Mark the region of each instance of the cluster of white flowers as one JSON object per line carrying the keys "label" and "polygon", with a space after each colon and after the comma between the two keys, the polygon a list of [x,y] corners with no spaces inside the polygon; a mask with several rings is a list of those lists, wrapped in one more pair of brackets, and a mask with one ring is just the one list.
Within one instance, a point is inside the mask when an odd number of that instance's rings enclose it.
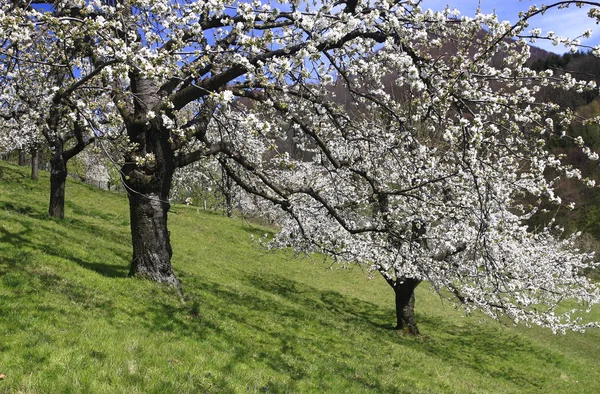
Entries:
{"label": "cluster of white flowers", "polygon": [[145,155],[141,156],[134,156],[135,164],[139,167],[143,167],[147,165],[151,166],[155,164],[156,164],[156,158],[154,154],[152,153],[146,153]]}

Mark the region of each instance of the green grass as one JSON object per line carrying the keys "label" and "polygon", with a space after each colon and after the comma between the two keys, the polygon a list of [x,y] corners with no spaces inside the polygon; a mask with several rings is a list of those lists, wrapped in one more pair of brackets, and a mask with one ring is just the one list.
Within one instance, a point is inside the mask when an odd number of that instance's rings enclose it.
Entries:
{"label": "green grass", "polygon": [[390,330],[394,317],[392,290],[381,279],[370,279],[358,268],[350,270],[330,269],[327,263],[296,258],[289,252],[268,253],[251,242],[250,235],[260,236],[266,230],[244,222],[176,205],[169,218],[174,250],[173,265],[185,288],[185,302],[172,292],[150,282],[127,278],[130,245],[126,197],[74,182],[67,183],[66,220],[58,221],[47,217],[48,177],[43,173],[38,183],[28,180],[26,170],[0,162],[0,375],[0,393],[454,393],[597,393],[600,386],[600,330],[556,336],[547,330],[508,327],[481,317],[464,317],[448,303],[444,303],[425,285],[417,290],[417,316],[423,336],[413,339]]}

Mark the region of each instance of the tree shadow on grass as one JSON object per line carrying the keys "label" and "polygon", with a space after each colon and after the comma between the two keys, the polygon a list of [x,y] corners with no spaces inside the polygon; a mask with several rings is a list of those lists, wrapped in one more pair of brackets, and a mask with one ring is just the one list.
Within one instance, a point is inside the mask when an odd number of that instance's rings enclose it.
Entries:
{"label": "tree shadow on grass", "polygon": [[[66,278],[62,276],[54,269],[43,265],[32,263],[33,253],[17,251],[18,255],[12,254],[0,253],[0,281],[3,287],[10,290],[4,297],[7,301],[25,297],[38,297],[40,293],[63,296],[70,301],[81,306],[85,309],[95,309],[109,315],[113,311],[112,302],[109,297],[100,293],[94,288]],[[38,305],[34,310],[27,313],[38,313],[51,319],[58,312],[54,307]],[[28,231],[26,230],[18,234],[11,234],[12,239],[18,239]],[[0,243],[4,238],[5,231],[0,227]]]}
{"label": "tree shadow on grass", "polygon": [[0,209],[1,209],[13,212],[17,214],[24,215],[37,219],[44,219],[48,217],[47,212],[42,212],[38,209],[30,205],[23,203],[11,201],[0,201]]}
{"label": "tree shadow on grass", "polygon": [[[38,220],[42,223],[53,222],[58,223],[65,227],[78,230],[84,233],[89,233],[93,236],[101,235],[105,239],[109,239],[119,243],[123,238],[123,234],[105,227],[100,227],[93,223],[87,222],[78,218],[71,217],[67,217],[63,219],[57,219],[49,216],[47,211],[40,209],[25,203],[10,201],[0,201],[0,208],[17,214],[26,216],[32,219]],[[110,214],[103,215],[101,211],[84,209],[71,202],[66,202],[66,205],[71,207],[75,213],[81,216],[93,218],[99,218],[106,221],[111,224],[115,223],[116,215]]]}
{"label": "tree shadow on grass", "polygon": [[38,277],[44,286],[51,288],[53,292],[61,294],[70,301],[81,306],[85,309],[92,309],[97,313],[110,317],[114,315],[113,301],[108,297],[97,292],[94,288],[70,281],[58,275],[51,273],[42,272],[38,273]]}
{"label": "tree shadow on grass", "polygon": [[69,208],[76,214],[82,216],[90,217],[107,221],[112,223],[116,222],[119,217],[118,215],[112,213],[108,213],[98,209],[83,207],[71,201],[67,200],[64,206]]}
{"label": "tree shadow on grass", "polygon": [[28,176],[21,170],[14,168],[9,167],[5,162],[0,165],[0,179],[4,182],[19,182],[19,183],[28,178]]}
{"label": "tree shadow on grass", "polygon": [[393,320],[393,311],[384,310],[375,304],[352,297],[344,295],[338,292],[329,290],[323,291],[279,276],[262,274],[260,275],[253,275],[246,277],[246,282],[250,285],[258,289],[281,297],[314,310],[322,309],[338,315],[346,321],[355,321],[375,327],[380,328],[392,328],[392,326],[384,322]]}
{"label": "tree shadow on grass", "polygon": [[446,318],[428,316],[417,313],[418,322],[426,333],[430,331],[432,335],[413,338],[390,329],[392,325],[385,323],[394,319],[394,310],[383,308],[375,304],[336,292],[319,290],[287,279],[272,275],[249,276],[246,280],[258,290],[268,292],[313,310],[324,309],[339,316],[342,323],[358,324],[378,333],[383,329],[387,333],[383,336],[392,342],[411,347],[419,351],[423,351],[452,365],[458,364],[477,371],[482,374],[508,381],[522,387],[539,388],[543,382],[518,368],[525,360],[530,360],[540,365],[539,369],[550,368],[560,369],[561,356],[539,346],[516,334],[501,330],[499,323],[466,325],[454,323]]}
{"label": "tree shadow on grass", "polygon": [[0,226],[0,243],[4,243],[12,245],[19,246],[27,244],[30,244],[29,238],[25,236],[31,234],[32,230],[31,226],[27,223],[24,227],[26,228],[19,232],[12,232],[7,230]]}
{"label": "tree shadow on grass", "polygon": [[[98,230],[90,232],[90,225],[82,223],[60,223],[65,227],[76,230],[77,238],[70,234],[61,227],[50,226],[47,220],[41,220],[34,222],[25,219],[13,218],[12,222],[21,224],[25,229],[18,232],[12,232],[0,227],[0,243],[6,243],[17,248],[30,247],[40,251],[49,256],[60,258],[70,261],[82,267],[96,272],[104,276],[114,278],[128,276],[128,267],[117,263],[113,264],[98,260],[98,256],[108,256],[107,252],[110,251],[120,262],[127,261],[127,257],[123,256],[123,251],[117,247],[113,247],[101,254],[86,253],[93,258],[85,260],[75,254],[70,246],[84,240],[94,239],[97,235],[93,234]],[[31,236],[35,232],[43,232],[47,235],[41,238]],[[116,233],[108,236],[117,237]]]}
{"label": "tree shadow on grass", "polygon": [[536,344],[525,337],[501,328],[500,323],[493,322],[457,325],[446,319],[419,316],[421,323],[431,335],[424,337],[422,341],[410,343],[436,357],[451,363],[466,366],[481,373],[513,383],[519,387],[528,387],[532,389],[541,389],[544,383],[537,374],[523,369],[523,366],[530,367],[540,370],[554,369],[559,373],[564,356]]}
{"label": "tree shadow on grass", "polygon": [[[426,356],[441,360],[442,364],[459,366],[527,390],[538,390],[544,386],[537,374],[529,375],[527,370],[520,370],[530,359],[538,370],[560,368],[560,356],[533,344],[525,338],[489,325],[464,326],[455,324],[446,318],[418,315],[419,322],[427,335],[415,338],[390,330],[386,322],[393,318],[394,311],[338,292],[321,290],[305,284],[274,275],[255,275],[241,279],[241,285],[227,286],[189,275],[186,285],[188,300],[186,304],[155,303],[145,312],[142,320],[150,332],[168,332],[200,341],[211,341],[211,346],[229,357],[224,368],[234,370],[237,364],[262,363],[278,373],[289,376],[294,381],[304,381],[326,392],[332,376],[347,383],[351,387],[374,390],[378,392],[398,392],[398,388],[378,380],[362,367],[362,360],[373,356],[366,350],[369,342],[387,343],[389,351],[402,353],[402,348],[407,347]],[[390,360],[389,369],[403,376],[406,359],[389,354],[385,358]],[[313,376],[315,358],[325,362],[327,371],[317,376]],[[263,386],[276,391],[277,382],[265,381]],[[214,382],[226,388],[226,382]]]}
{"label": "tree shadow on grass", "polygon": [[[226,375],[236,373],[239,365],[251,366],[256,363],[267,366],[278,374],[289,376],[292,380],[286,384],[267,378],[256,386],[266,392],[280,392],[283,386],[292,392],[298,392],[294,385],[303,380],[326,391],[333,373],[337,380],[346,380],[349,386],[364,388],[368,385],[379,392],[394,392],[394,388],[373,380],[366,382],[360,381],[356,365],[360,365],[360,353],[354,353],[345,336],[338,335],[340,328],[326,311],[326,305],[319,301],[317,290],[300,285],[295,287],[306,291],[317,298],[304,300],[301,294],[292,300],[277,300],[262,292],[260,288],[240,290],[196,278],[193,284],[187,282],[186,287],[194,290],[187,293],[187,304],[179,306],[167,303],[154,303],[150,310],[146,310],[141,320],[149,331],[177,333],[181,338],[192,338],[199,341],[210,341],[211,347],[227,358],[222,369]],[[328,359],[328,374],[314,376],[314,358]],[[227,390],[227,381],[214,381],[215,386]],[[315,336],[315,330],[320,334]]]}
{"label": "tree shadow on grass", "polygon": [[256,226],[246,221],[241,225],[240,229],[245,232],[249,234],[257,239],[261,239],[262,238],[266,235],[270,237],[274,236],[274,231],[270,230]]}
{"label": "tree shadow on grass", "polygon": [[110,278],[123,278],[128,277],[129,270],[129,266],[124,264],[129,260],[122,254],[120,250],[113,250],[113,255],[117,257],[115,263],[100,261],[95,259],[85,260],[70,253],[68,247],[62,247],[55,245],[44,244],[38,246],[41,251],[48,255],[60,258],[65,259],[78,265],[83,268],[93,271],[103,276]]}

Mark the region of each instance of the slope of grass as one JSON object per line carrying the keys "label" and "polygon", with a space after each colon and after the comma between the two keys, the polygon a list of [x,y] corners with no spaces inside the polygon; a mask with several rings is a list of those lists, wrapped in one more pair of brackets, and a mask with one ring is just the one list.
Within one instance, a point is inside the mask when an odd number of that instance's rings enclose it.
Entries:
{"label": "slope of grass", "polygon": [[370,279],[358,268],[350,270],[330,269],[327,263],[296,258],[289,252],[268,253],[251,242],[250,235],[260,236],[265,230],[241,221],[176,205],[169,218],[174,249],[173,264],[185,287],[185,300],[153,283],[127,278],[130,244],[126,197],[73,182],[67,185],[66,219],[60,222],[47,217],[48,179],[44,173],[38,183],[28,180],[25,170],[0,162],[0,375],[0,393],[362,393],[596,393],[600,384],[600,331],[554,336],[547,330],[506,327],[479,317],[465,317],[422,285],[417,292],[417,316],[423,336],[418,338],[405,337],[389,329],[394,319],[392,292],[380,278]]}

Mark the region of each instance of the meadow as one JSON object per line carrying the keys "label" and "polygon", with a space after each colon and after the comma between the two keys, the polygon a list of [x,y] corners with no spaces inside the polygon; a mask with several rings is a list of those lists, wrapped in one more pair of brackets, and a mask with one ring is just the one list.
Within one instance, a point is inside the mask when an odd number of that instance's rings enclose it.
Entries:
{"label": "meadow", "polygon": [[[66,220],[60,221],[47,217],[49,177],[42,171],[39,182],[29,180],[27,170],[0,161],[0,375],[0,393],[452,393],[597,393],[600,386],[600,330],[555,336],[547,329],[519,327],[475,315],[467,316],[432,291],[425,283],[417,289],[416,312],[422,336],[410,337],[390,329],[395,321],[392,289],[379,277],[372,278],[358,266],[343,269],[317,256],[306,258],[287,251],[268,252],[251,239],[272,231],[251,222],[192,207],[173,205],[169,220],[174,252],[173,266],[184,287],[184,297],[151,282],[127,277],[131,254],[127,197],[70,180],[67,185]],[[594,309],[592,318],[600,320],[600,310]]]}

